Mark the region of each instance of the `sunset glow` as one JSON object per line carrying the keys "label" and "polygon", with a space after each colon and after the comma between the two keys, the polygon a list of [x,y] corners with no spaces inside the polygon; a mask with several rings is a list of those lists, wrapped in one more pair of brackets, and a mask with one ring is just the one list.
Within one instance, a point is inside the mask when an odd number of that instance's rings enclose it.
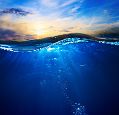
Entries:
{"label": "sunset glow", "polygon": [[[46,37],[57,35],[72,33],[78,33],[93,34],[99,31],[114,27],[119,25],[119,18],[116,14],[117,11],[113,11],[115,9],[111,9],[111,7],[115,6],[116,8],[115,4],[118,2],[109,0],[105,7],[105,5],[104,5],[106,1],[101,1],[97,0],[97,2],[94,2],[94,0],[89,1],[85,0],[68,0],[70,1],[64,0],[65,1],[57,0],[33,0],[35,1],[28,0],[24,0],[20,1],[12,0],[11,1],[5,0],[5,2],[0,1],[1,10],[0,11],[0,29],[3,31],[9,30],[13,32],[15,34],[15,35],[12,35],[11,34],[7,37],[11,38],[19,40],[23,40],[22,34],[23,35],[27,37],[23,39],[40,39]],[[1,36],[1,40],[7,39],[8,38],[3,36]],[[95,9],[98,5],[99,9]],[[111,14],[112,10],[115,14]],[[17,39],[16,35],[20,35]]]}

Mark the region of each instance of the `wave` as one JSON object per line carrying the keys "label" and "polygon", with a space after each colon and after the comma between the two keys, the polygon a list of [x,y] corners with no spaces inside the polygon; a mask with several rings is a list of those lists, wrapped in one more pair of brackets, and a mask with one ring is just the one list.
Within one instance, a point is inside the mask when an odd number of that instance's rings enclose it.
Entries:
{"label": "wave", "polygon": [[67,35],[63,35],[59,36],[51,37],[45,39],[37,40],[33,40],[20,42],[12,41],[0,41],[0,49],[8,51],[17,52],[27,52],[40,51],[40,50],[45,48],[47,49],[51,47],[53,47],[57,45],[62,45],[62,46],[70,44],[75,44],[89,42],[96,42],[105,44],[114,45],[119,45],[119,41],[116,39],[111,39],[107,38],[109,39],[103,38],[97,38],[90,36],[82,34],[69,34]]}

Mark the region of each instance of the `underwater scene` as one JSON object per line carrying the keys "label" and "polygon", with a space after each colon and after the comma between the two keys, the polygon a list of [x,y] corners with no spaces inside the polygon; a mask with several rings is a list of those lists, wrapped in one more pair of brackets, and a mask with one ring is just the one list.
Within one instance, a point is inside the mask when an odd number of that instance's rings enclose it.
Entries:
{"label": "underwater scene", "polygon": [[21,1],[13,0],[0,0],[0,115],[119,115],[119,16],[119,12],[118,8],[119,4],[118,0],[69,0],[33,0],[19,0]]}
{"label": "underwater scene", "polygon": [[[119,73],[118,69],[119,67],[119,42],[109,42],[101,41],[103,42],[89,40],[85,39],[75,38],[66,38],[66,39],[53,43],[46,47],[40,48],[38,46],[33,47],[29,46],[22,47],[16,44],[16,46],[5,45],[1,45],[0,58],[0,75],[2,75],[0,78],[1,92],[0,96],[1,98],[1,102],[0,104],[2,109],[3,115],[7,115],[9,112],[9,115],[71,115],[110,115],[119,113],[119,100],[118,96],[119,96],[118,84],[119,78],[118,79]],[[35,47],[40,50],[30,51],[31,48],[35,50]]]}

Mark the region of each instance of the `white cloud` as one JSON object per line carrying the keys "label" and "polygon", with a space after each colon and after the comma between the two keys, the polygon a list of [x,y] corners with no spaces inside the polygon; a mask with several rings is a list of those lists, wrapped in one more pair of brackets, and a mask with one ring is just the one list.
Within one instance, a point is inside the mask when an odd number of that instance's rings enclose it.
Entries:
{"label": "white cloud", "polygon": [[63,7],[68,6],[69,5],[77,1],[78,0],[69,0],[65,2],[60,6]]}
{"label": "white cloud", "polygon": [[80,6],[77,6],[73,8],[70,10],[70,13],[76,13],[79,8],[80,10]]}
{"label": "white cloud", "polygon": [[51,7],[56,7],[58,5],[58,1],[56,0],[41,0],[41,2],[44,6]]}
{"label": "white cloud", "polygon": [[75,0],[69,0],[65,2],[61,5],[61,7],[65,7],[72,4],[76,2],[81,3],[77,5],[81,5],[84,1],[85,0],[77,0],[79,1]]}

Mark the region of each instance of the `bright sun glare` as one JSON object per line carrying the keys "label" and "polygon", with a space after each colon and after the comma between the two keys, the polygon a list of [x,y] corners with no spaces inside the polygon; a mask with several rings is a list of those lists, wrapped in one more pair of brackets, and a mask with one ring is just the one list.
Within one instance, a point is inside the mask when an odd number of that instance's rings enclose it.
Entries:
{"label": "bright sun glare", "polygon": [[34,34],[38,35],[39,36],[45,34],[45,31],[40,29],[36,29],[34,32]]}

